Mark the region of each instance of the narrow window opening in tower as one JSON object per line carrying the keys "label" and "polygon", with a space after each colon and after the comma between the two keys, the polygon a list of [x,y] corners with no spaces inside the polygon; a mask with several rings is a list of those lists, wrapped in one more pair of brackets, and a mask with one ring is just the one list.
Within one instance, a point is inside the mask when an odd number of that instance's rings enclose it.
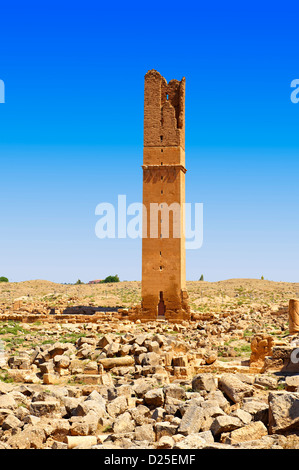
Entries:
{"label": "narrow window opening in tower", "polygon": [[161,190],[161,194],[163,194],[163,190]]}
{"label": "narrow window opening in tower", "polygon": [[162,266],[160,266],[160,271],[162,271]]}
{"label": "narrow window opening in tower", "polygon": [[162,252],[160,250],[160,256],[162,256]]}
{"label": "narrow window opening in tower", "polygon": [[163,142],[163,136],[160,136],[160,141]]}
{"label": "narrow window opening in tower", "polygon": [[163,165],[163,162],[161,162],[161,165]]}
{"label": "narrow window opening in tower", "polygon": [[161,182],[163,180],[163,176],[161,176]]}
{"label": "narrow window opening in tower", "polygon": [[166,308],[165,309],[165,304],[163,298],[163,291],[160,291],[159,295],[158,312],[158,316],[163,317],[164,317]]}
{"label": "narrow window opening in tower", "polygon": [[163,153],[163,149],[161,149],[161,153]]}

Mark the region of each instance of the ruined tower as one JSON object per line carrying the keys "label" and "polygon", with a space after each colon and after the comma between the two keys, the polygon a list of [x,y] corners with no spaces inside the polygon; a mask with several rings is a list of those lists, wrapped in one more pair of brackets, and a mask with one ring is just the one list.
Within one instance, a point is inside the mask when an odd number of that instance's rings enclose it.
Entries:
{"label": "ruined tower", "polygon": [[145,76],[144,99],[144,137],[143,170],[143,203],[145,210],[143,214],[142,265],[142,294],[141,315],[144,320],[156,319],[160,317],[169,320],[178,320],[189,319],[190,313],[186,288],[185,246],[184,225],[185,177],[185,77],[181,81],[175,80],[168,81],[155,70],[149,70]]}

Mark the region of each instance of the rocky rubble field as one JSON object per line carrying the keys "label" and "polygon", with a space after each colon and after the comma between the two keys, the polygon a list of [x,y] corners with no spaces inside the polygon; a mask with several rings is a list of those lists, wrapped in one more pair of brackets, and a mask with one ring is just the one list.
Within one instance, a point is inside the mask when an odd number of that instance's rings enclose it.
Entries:
{"label": "rocky rubble field", "polygon": [[[198,307],[196,321],[171,324],[164,321],[145,323],[115,320],[112,313],[107,313],[107,319],[83,323],[46,323],[41,314],[33,324],[7,320],[0,322],[0,448],[5,449],[125,448],[174,449],[299,448],[299,372],[284,373],[270,366],[256,367],[251,362],[254,339],[266,334],[274,348],[288,348],[292,339],[288,336],[287,292],[295,292],[296,286],[288,285],[273,295],[273,285],[259,299],[257,292],[249,294],[248,284],[233,286],[230,282],[221,295],[205,282],[206,298],[202,293],[203,283],[190,284],[190,298]],[[6,313],[5,300],[2,296],[2,302]],[[37,298],[41,293],[30,293]],[[127,286],[116,286],[121,289]]]}

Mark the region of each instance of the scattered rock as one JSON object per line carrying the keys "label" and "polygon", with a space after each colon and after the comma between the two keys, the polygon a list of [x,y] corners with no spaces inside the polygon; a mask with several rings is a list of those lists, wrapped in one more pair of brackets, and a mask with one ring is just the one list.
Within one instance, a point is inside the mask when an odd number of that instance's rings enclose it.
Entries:
{"label": "scattered rock", "polygon": [[215,379],[212,374],[206,373],[202,373],[204,374],[199,374],[194,377],[192,381],[192,389],[195,393],[199,391],[204,390],[208,392],[216,391],[217,387],[217,383]]}
{"label": "scattered rock", "polygon": [[268,397],[269,403],[269,433],[271,434],[294,430],[298,429],[299,421],[299,393],[293,392],[281,391],[283,392],[270,392]]}
{"label": "scattered rock", "polygon": [[268,434],[267,428],[265,426],[261,421],[257,421],[246,425],[238,429],[232,431],[228,433],[223,433],[221,436],[221,442],[228,444],[234,444],[246,441],[255,440],[260,439]]}
{"label": "scattered rock", "polygon": [[196,398],[189,403],[185,412],[182,418],[178,431],[180,434],[187,435],[191,434],[196,433],[200,430],[204,420],[204,414]]}
{"label": "scattered rock", "polygon": [[243,382],[232,374],[223,374],[219,379],[218,383],[219,387],[234,403],[238,403],[242,401],[244,397],[248,397],[253,395],[254,391],[253,387]]}

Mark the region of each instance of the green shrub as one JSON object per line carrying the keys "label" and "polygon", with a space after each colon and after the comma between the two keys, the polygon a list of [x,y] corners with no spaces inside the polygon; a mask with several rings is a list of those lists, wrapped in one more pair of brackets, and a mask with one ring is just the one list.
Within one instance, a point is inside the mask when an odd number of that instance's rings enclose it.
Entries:
{"label": "green shrub", "polygon": [[8,278],[2,276],[1,278],[0,276],[0,282],[9,282]]}
{"label": "green shrub", "polygon": [[102,281],[100,282],[105,283],[120,282],[119,276],[117,274],[113,276],[111,275],[107,277]]}

